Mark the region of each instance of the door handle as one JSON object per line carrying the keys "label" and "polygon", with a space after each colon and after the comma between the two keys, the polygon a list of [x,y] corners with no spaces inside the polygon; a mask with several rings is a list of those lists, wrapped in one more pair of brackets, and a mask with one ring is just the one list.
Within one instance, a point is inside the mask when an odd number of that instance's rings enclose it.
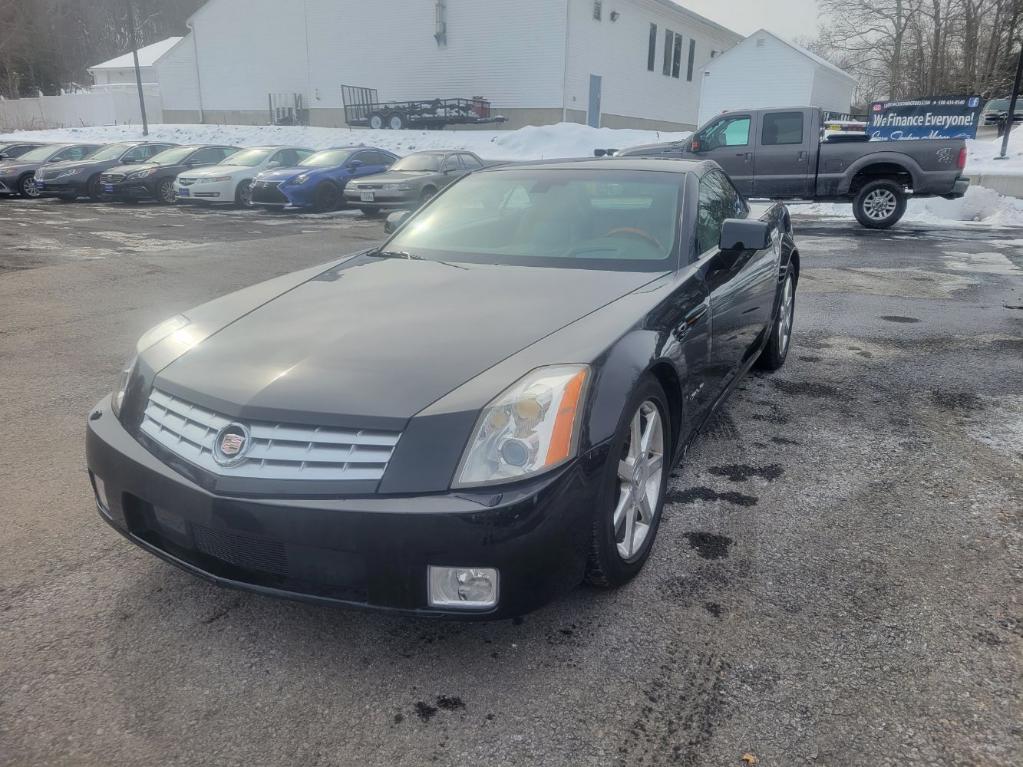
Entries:
{"label": "door handle", "polygon": [[800,151],[798,154],[797,160],[801,162],[802,161],[806,160],[808,155],[806,151]]}
{"label": "door handle", "polygon": [[709,301],[705,301],[688,312],[685,316],[682,323],[672,332],[677,340],[681,341],[688,335],[691,330],[706,313],[709,309]]}
{"label": "door handle", "polygon": [[739,152],[741,153],[736,153],[736,157],[740,157],[745,159],[747,163],[752,161],[752,152]]}

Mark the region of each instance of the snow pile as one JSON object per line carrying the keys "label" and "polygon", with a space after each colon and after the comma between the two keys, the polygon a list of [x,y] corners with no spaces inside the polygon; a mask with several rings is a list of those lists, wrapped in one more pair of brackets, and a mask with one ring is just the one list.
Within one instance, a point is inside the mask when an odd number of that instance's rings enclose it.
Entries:
{"label": "snow pile", "polygon": [[[592,157],[594,149],[623,148],[640,144],[679,140],[691,134],[638,130],[595,129],[584,125],[562,123],[548,126],[531,126],[512,131],[477,130],[437,131],[407,130],[403,131],[287,126],[196,125],[158,124],[150,126],[149,140],[174,142],[180,144],[226,144],[244,147],[266,145],[292,145],[319,149],[337,146],[359,145],[376,146],[401,155],[428,149],[470,150],[487,160],[528,160],[575,157]],[[111,142],[142,139],[140,126],[119,125],[16,132],[0,136],[0,140],[83,141]]]}
{"label": "snow pile", "polygon": [[1006,160],[995,160],[1000,153],[1002,139],[988,140],[967,140],[968,157],[966,173],[976,173],[1010,175],[1023,175],[1023,127],[1019,127],[1010,134]]}
{"label": "snow pile", "polygon": [[[956,200],[947,200],[940,198],[910,199],[903,222],[938,226],[958,222],[978,223],[988,226],[1023,226],[1023,200],[1003,196],[988,188],[971,186],[964,197]],[[790,203],[793,214],[807,214],[838,218],[853,219],[851,205],[838,203],[818,203],[810,204]]]}

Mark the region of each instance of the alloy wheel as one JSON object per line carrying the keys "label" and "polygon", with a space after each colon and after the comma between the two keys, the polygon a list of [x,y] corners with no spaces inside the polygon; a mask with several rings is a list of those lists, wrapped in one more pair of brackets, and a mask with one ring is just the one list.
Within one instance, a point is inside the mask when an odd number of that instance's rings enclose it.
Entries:
{"label": "alloy wheel", "polygon": [[888,218],[894,214],[898,206],[898,201],[895,194],[890,189],[875,189],[868,194],[863,202],[863,208],[867,217],[875,221],[882,221]]}
{"label": "alloy wheel", "polygon": [[170,204],[175,202],[175,194],[174,183],[172,179],[167,179],[160,183],[158,191],[161,201],[165,203]]}
{"label": "alloy wheel", "polygon": [[27,198],[38,198],[40,194],[34,180],[34,176],[29,176],[21,183],[21,188]]}
{"label": "alloy wheel", "polygon": [[657,405],[651,400],[645,400],[635,413],[630,424],[630,433],[624,456],[619,462],[617,473],[619,489],[618,497],[613,516],[613,528],[618,553],[621,559],[628,561],[633,559],[641,552],[654,523],[654,518],[660,499],[664,466],[664,439],[663,422]]}
{"label": "alloy wheel", "polygon": [[791,332],[793,321],[794,296],[792,286],[792,279],[790,275],[785,280],[783,288],[782,299],[777,322],[777,329],[780,354],[784,356],[790,341]]}

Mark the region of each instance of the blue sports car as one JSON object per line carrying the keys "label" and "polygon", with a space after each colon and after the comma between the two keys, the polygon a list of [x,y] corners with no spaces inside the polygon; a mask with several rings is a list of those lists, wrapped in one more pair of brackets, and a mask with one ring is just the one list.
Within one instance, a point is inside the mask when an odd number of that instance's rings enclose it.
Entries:
{"label": "blue sports car", "polygon": [[344,200],[343,193],[345,185],[350,179],[379,173],[388,169],[398,158],[388,151],[370,147],[339,147],[319,151],[309,156],[296,166],[263,171],[255,177],[252,187],[252,205],[288,209],[311,209],[319,212],[333,210]]}

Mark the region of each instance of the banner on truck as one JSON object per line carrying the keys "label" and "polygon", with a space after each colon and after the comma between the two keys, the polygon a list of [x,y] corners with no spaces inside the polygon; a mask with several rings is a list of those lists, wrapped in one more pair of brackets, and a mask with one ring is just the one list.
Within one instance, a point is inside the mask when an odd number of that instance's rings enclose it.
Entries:
{"label": "banner on truck", "polygon": [[982,103],[980,96],[965,96],[901,101],[875,102],[871,105],[870,120],[867,130],[872,140],[894,140],[948,138],[975,138],[980,118]]}

